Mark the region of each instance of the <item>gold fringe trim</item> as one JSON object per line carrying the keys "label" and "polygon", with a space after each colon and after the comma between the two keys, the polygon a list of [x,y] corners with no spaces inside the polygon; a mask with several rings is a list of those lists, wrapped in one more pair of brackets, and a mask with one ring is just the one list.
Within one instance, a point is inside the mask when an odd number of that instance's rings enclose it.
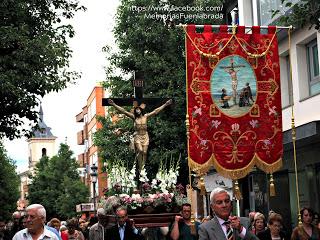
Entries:
{"label": "gold fringe trim", "polygon": [[216,161],[214,157],[213,158],[214,160],[213,165],[219,174],[227,178],[234,180],[240,179],[246,176],[251,170],[254,167],[255,163],[255,156],[246,167],[240,169],[232,170],[227,169],[223,167]]}
{"label": "gold fringe trim", "polygon": [[197,175],[204,175],[212,168],[213,164],[212,155],[207,162],[203,164],[196,163],[190,156],[188,160],[189,166],[191,169],[193,171],[197,173]]}
{"label": "gold fringe trim", "polygon": [[196,162],[189,157],[188,163],[189,163],[191,170],[197,173],[197,175],[202,175],[206,174],[213,166],[216,169],[219,174],[227,178],[234,180],[240,179],[244,177],[250,173],[252,169],[255,165],[260,169],[268,174],[273,173],[280,169],[282,166],[282,158],[278,159],[275,163],[271,164],[268,164],[264,162],[258,157],[257,158],[256,153],[250,162],[246,167],[240,169],[232,170],[227,169],[221,166],[215,158],[213,154],[205,164],[200,164]]}
{"label": "gold fringe trim", "polygon": [[260,159],[257,157],[258,160],[256,162],[256,166],[263,171],[269,174],[273,173],[279,170],[282,166],[282,158],[278,159],[275,163],[272,164],[268,164],[264,162]]}

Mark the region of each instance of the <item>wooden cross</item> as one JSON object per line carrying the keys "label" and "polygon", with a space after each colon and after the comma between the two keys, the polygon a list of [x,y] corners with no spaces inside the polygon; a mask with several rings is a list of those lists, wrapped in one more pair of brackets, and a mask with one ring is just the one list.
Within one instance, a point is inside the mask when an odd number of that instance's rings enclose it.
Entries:
{"label": "wooden cross", "polygon": [[[159,107],[169,100],[169,98],[144,98],[143,96],[143,92],[144,82],[142,73],[137,73],[136,72],[135,77],[132,83],[134,88],[134,96],[131,98],[103,98],[102,101],[102,106],[110,106],[109,102],[107,101],[110,99],[117,105],[122,107],[123,106],[133,106],[133,102],[136,101],[138,102],[138,106],[143,103],[149,106],[155,107]],[[139,184],[139,178],[140,174],[138,165],[137,163],[136,172],[136,180],[138,184],[137,188],[141,190],[142,186],[140,185]]]}
{"label": "wooden cross", "polygon": [[147,108],[148,106],[157,107],[163,104],[171,98],[144,98],[143,95],[143,90],[145,85],[143,77],[143,73],[139,72],[137,72],[136,71],[134,81],[133,79],[132,83],[134,90],[134,92],[133,97],[129,98],[103,98],[102,101],[102,106],[110,106],[109,102],[108,104],[108,99],[112,99],[117,105],[122,106],[133,106],[133,101],[137,101],[139,106],[142,103],[146,104]]}

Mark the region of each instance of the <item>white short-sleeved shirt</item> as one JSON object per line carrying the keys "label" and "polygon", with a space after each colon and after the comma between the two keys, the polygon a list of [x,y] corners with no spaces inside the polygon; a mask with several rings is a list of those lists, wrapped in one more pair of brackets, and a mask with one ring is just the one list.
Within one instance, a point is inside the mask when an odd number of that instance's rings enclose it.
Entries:
{"label": "white short-sleeved shirt", "polygon": [[[15,234],[12,240],[33,240],[31,234],[29,233],[27,228],[21,230]],[[45,228],[42,234],[38,239],[39,240],[59,240],[57,236],[52,232],[49,230]]]}

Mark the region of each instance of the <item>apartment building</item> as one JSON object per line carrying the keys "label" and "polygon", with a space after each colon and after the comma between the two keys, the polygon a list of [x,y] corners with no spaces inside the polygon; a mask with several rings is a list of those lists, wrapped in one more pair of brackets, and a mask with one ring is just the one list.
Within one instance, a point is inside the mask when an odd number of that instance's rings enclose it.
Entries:
{"label": "apartment building", "polygon": [[99,157],[98,148],[94,145],[93,140],[93,135],[97,130],[103,126],[98,122],[96,117],[100,116],[104,117],[106,114],[105,107],[102,106],[102,99],[105,94],[105,89],[101,86],[95,86],[87,99],[86,105],[82,109],[82,110],[76,117],[76,121],[82,124],[82,130],[77,133],[77,145],[83,145],[83,152],[78,155],[78,162],[80,166],[83,170],[81,176],[82,181],[90,188],[91,197],[93,198],[93,186],[90,174],[92,165],[95,164],[98,168],[98,175],[97,182],[95,185],[95,190],[98,199],[103,196],[103,191],[107,184],[107,179],[106,174],[102,170],[103,167]]}

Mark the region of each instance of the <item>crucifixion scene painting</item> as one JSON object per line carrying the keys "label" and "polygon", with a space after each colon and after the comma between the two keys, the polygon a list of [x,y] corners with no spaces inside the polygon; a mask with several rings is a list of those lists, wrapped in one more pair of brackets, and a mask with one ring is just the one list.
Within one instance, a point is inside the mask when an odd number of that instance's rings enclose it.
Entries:
{"label": "crucifixion scene painting", "polygon": [[212,73],[211,78],[211,95],[214,102],[222,112],[228,115],[233,116],[239,116],[244,114],[248,112],[254,103],[256,99],[257,91],[257,87],[256,78],[253,70],[249,63],[245,59],[241,57],[236,55],[232,55],[225,58],[219,61]]}

